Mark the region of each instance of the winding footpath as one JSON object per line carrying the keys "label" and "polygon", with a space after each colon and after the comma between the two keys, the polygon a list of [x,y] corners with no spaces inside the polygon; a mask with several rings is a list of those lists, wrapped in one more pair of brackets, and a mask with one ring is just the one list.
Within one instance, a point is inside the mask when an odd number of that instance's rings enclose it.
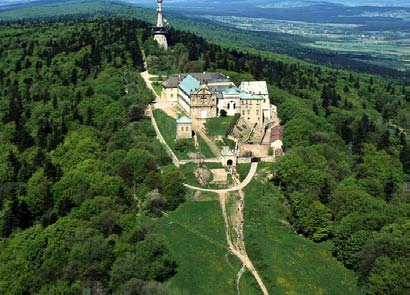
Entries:
{"label": "winding footpath", "polygon": [[164,147],[167,153],[171,158],[173,163],[176,167],[180,167],[180,162],[179,160],[173,151],[169,146],[162,135],[160,131],[154,116],[153,113],[152,107],[153,106],[149,105],[146,111],[147,115],[151,118],[151,122],[153,126],[157,136],[157,138],[159,141]]}
{"label": "winding footpath", "polygon": [[257,170],[258,164],[259,163],[252,163],[249,171],[247,176],[244,180],[244,181],[237,185],[233,187],[224,189],[207,189],[190,185],[186,184],[184,184],[184,186],[190,189],[200,191],[218,193],[216,194],[231,192],[240,191],[244,188],[251,182],[255,175]]}
{"label": "winding footpath", "polygon": [[[253,179],[257,171],[258,163],[252,163],[248,174],[244,181],[233,187],[225,189],[206,189],[185,184],[183,185],[190,189],[198,191],[211,192],[218,194],[224,221],[226,238],[230,252],[236,256],[242,263],[244,267],[238,272],[236,283],[238,292],[239,281],[243,273],[245,267],[250,271],[255,278],[261,290],[264,295],[269,295],[268,291],[261,277],[255,268],[246,251],[244,239],[243,227],[244,225],[244,213],[245,195],[242,189],[246,187]],[[231,192],[238,192],[240,199],[237,207],[234,211],[235,216],[231,216],[231,223],[227,211],[227,194]],[[232,220],[234,220],[233,226],[237,236],[236,242],[231,233],[230,225],[232,224]]]}

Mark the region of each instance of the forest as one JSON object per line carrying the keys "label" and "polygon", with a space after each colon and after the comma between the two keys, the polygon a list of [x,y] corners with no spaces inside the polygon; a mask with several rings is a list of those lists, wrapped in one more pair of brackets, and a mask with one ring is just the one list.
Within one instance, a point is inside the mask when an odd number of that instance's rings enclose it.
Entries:
{"label": "forest", "polygon": [[154,98],[137,73],[143,69],[142,48],[146,55],[149,68],[163,74],[180,71],[223,71],[237,81],[244,77],[268,81],[272,102],[277,105],[285,132],[286,155],[272,166],[273,182],[279,189],[289,220],[296,231],[317,242],[331,242],[333,255],[347,267],[358,273],[360,285],[366,294],[405,294],[409,289],[409,194],[403,190],[404,182],[410,179],[410,143],[405,131],[410,129],[410,90],[404,86],[378,77],[327,68],[301,62],[288,62],[215,45],[191,33],[172,29],[169,35],[170,51],[163,51],[151,40],[149,24],[140,21],[111,18],[83,20],[66,18],[57,20],[11,22],[0,26],[0,196],[0,294],[76,294],[85,289],[92,294],[178,294],[179,290],[168,290],[164,283],[175,274],[177,265],[162,239],[151,225],[150,220],[178,207],[185,198],[182,174],[170,165],[170,160],[155,138],[155,133],[144,113],[145,105]]}
{"label": "forest", "polygon": [[[248,31],[220,25],[209,20],[198,17],[190,13],[183,17],[180,12],[173,10],[174,16],[167,13],[166,17],[174,29],[188,31],[202,37],[211,42],[227,48],[240,48],[241,51],[267,55],[286,61],[298,59],[330,67],[378,75],[410,83],[410,73],[397,70],[395,67],[382,66],[367,62],[375,58],[363,52],[358,60],[357,54],[350,54],[304,46],[303,44],[309,42],[309,38],[274,32],[268,32]],[[6,21],[20,19],[35,19],[39,17],[46,18],[65,17],[69,15],[74,15],[78,17],[118,17],[143,20],[153,24],[156,20],[156,15],[154,10],[143,8],[122,3],[97,0],[72,0],[69,6],[62,3],[49,6],[44,6],[48,1],[33,2],[33,7],[11,10],[0,11],[0,20]],[[374,22],[363,25],[362,29],[371,31],[378,30],[378,26],[382,25],[385,31],[394,23],[396,29],[402,22]],[[181,10],[191,10],[189,6]]]}
{"label": "forest", "polygon": [[170,294],[162,283],[175,274],[176,264],[160,236],[151,228],[149,220],[163,210],[173,210],[184,200],[185,193],[179,172],[169,166],[170,160],[155,138],[155,133],[144,113],[146,104],[153,100],[153,95],[146,87],[139,73],[143,66],[137,31],[146,26],[138,21],[111,20],[69,20],[58,22],[15,24],[0,27],[0,159],[0,294]]}

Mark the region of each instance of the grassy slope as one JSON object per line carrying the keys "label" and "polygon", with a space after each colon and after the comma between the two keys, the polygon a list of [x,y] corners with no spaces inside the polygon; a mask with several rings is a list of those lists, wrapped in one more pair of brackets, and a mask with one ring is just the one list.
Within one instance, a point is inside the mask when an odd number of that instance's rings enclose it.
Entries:
{"label": "grassy slope", "polygon": [[245,218],[245,240],[248,253],[255,266],[263,278],[265,283],[272,294],[299,294],[308,295],[327,294],[332,295],[361,294],[356,285],[356,278],[354,273],[344,268],[342,264],[332,257],[326,244],[317,244],[294,233],[291,227],[284,224],[285,214],[281,208],[281,203],[274,188],[261,189],[262,184],[255,180],[245,189],[246,195]]}
{"label": "grassy slope", "polygon": [[152,84],[152,85],[156,93],[156,95],[160,97],[162,92],[162,86],[159,82],[155,82],[153,83]]}
{"label": "grassy slope", "polygon": [[[176,126],[176,121],[161,110],[155,110],[153,112],[159,128],[165,140],[176,155],[180,160],[188,159],[188,153],[194,153],[195,149],[194,148],[186,152],[186,153],[175,150]],[[202,138],[198,138],[199,146],[200,146],[199,150],[201,154],[203,154],[207,158],[211,158],[215,157],[210,148]]]}
{"label": "grassy slope", "polygon": [[[287,226],[280,222],[284,215],[280,208],[280,201],[274,193],[268,194],[268,190],[261,189],[262,183],[255,181],[245,190],[247,196],[245,210],[245,233],[247,249],[250,256],[268,288],[272,294],[332,294],[346,294],[353,295],[362,293],[355,287],[356,279],[353,273],[347,270],[331,256],[325,244],[316,244],[297,235]],[[189,294],[235,294],[235,276],[241,267],[237,259],[228,254],[224,231],[224,227],[219,204],[214,194],[204,194],[201,202],[188,201],[174,212],[169,213],[169,217],[164,217],[158,220],[157,224],[159,232],[166,236],[167,242],[175,257],[178,264],[178,274],[168,283],[173,287],[184,290]],[[260,292],[252,276],[247,271],[243,276],[240,283],[241,294],[254,295],[259,295]]]}
{"label": "grassy slope", "polygon": [[198,134],[197,138],[199,145],[199,149],[200,153],[206,157],[207,158],[214,158],[220,156],[214,154],[211,149],[202,137]]}
{"label": "grassy slope", "polygon": [[211,118],[206,120],[206,126],[207,134],[211,136],[223,136],[223,138],[230,127],[232,122],[235,118],[235,117],[231,116],[233,117],[226,116],[228,117],[223,117]]}
{"label": "grassy slope", "polygon": [[222,141],[220,140],[215,140],[216,145],[222,150],[225,146],[227,146],[231,149],[235,149],[235,145],[236,145],[235,141],[231,140],[226,137],[226,133],[228,132],[230,127],[232,123],[235,119],[235,117],[231,117],[227,116],[229,117],[220,117],[207,119],[205,125],[207,134],[210,138],[221,137]]}
{"label": "grassy slope", "polygon": [[[241,266],[238,260],[233,256],[228,253],[224,230],[223,220],[219,203],[216,199],[216,195],[212,195],[214,200],[199,202],[190,201],[179,207],[176,211],[169,213],[169,217],[164,217],[158,220],[157,224],[159,232],[166,236],[168,245],[173,253],[178,265],[177,273],[169,282],[170,286],[186,291],[189,294],[214,295],[221,294],[235,294],[235,277]],[[251,276],[245,275],[240,286],[242,294],[258,294],[256,283]]]}

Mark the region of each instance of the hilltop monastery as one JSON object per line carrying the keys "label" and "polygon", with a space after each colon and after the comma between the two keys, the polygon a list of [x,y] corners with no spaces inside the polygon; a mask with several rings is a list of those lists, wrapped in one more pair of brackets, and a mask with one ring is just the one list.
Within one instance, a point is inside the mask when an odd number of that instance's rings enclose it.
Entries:
{"label": "hilltop monastery", "polygon": [[164,101],[177,103],[191,119],[204,119],[216,117],[222,115],[233,116],[238,113],[250,126],[257,128],[262,128],[272,122],[273,115],[276,114],[276,107],[271,105],[266,82],[262,81],[242,82],[238,88],[230,78],[220,73],[205,72],[203,73],[175,74],[170,76],[167,80],[162,83],[163,90],[161,98]]}
{"label": "hilltop monastery", "polygon": [[[221,155],[222,164],[230,166],[236,165],[237,158],[250,155],[258,157],[269,155],[269,149],[273,149],[273,156],[282,154],[283,129],[279,124],[276,107],[270,103],[267,83],[263,81],[242,82],[238,88],[228,76],[214,72],[204,72],[202,73],[192,73],[176,74],[169,76],[167,80],[162,83],[163,90],[160,99],[164,102],[178,105],[186,114],[176,120],[176,139],[191,138],[194,133],[192,120],[214,118],[220,116],[238,116],[229,134],[237,142],[235,150],[230,150],[227,146],[222,150]],[[158,45],[166,50],[168,46],[166,37],[168,30],[167,22],[163,19],[162,10],[162,0],[157,0],[158,8],[158,17],[157,24],[153,28],[154,39]]]}

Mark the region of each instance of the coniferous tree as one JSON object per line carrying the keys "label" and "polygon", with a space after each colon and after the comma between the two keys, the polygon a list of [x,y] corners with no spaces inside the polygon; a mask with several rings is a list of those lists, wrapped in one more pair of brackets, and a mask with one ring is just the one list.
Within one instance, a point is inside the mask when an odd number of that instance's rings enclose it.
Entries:
{"label": "coniferous tree", "polygon": [[406,143],[403,147],[401,152],[400,155],[400,159],[402,163],[404,172],[408,174],[410,174],[410,144],[408,143]]}
{"label": "coniferous tree", "polygon": [[390,137],[390,133],[387,129],[382,135],[379,142],[378,147],[380,149],[388,150],[391,144]]}
{"label": "coniferous tree", "polygon": [[78,84],[77,83],[78,76],[77,73],[77,69],[75,68],[73,68],[71,74],[71,83],[74,85]]}
{"label": "coniferous tree", "polygon": [[356,89],[360,89],[361,85],[360,82],[360,78],[358,77],[357,76],[354,84],[354,86]]}
{"label": "coniferous tree", "polygon": [[93,112],[90,106],[87,107],[86,119],[85,123],[88,125],[92,126],[93,124]]}
{"label": "coniferous tree", "polygon": [[316,102],[314,103],[312,108],[315,114],[318,115],[319,115],[319,110],[317,105]]}

